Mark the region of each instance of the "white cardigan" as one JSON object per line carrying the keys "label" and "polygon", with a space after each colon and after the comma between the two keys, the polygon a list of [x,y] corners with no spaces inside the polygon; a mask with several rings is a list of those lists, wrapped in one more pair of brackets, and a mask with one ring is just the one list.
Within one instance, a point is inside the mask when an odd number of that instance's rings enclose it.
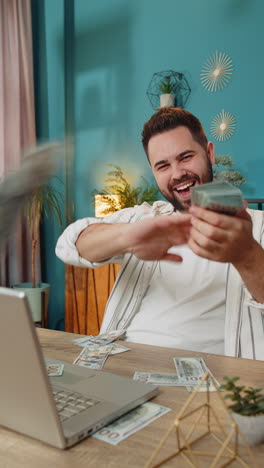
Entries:
{"label": "white cardigan", "polygon": [[[127,254],[113,257],[104,262],[92,263],[80,257],[76,248],[75,243],[81,231],[91,224],[97,223],[134,222],[146,217],[161,215],[169,215],[173,213],[173,207],[169,202],[158,201],[151,206],[146,203],[119,211],[104,218],[87,218],[81,219],[70,225],[59,238],[56,248],[56,255],[64,262],[77,266],[93,268],[109,263],[121,263],[121,268],[106,306],[101,332],[108,330],[126,328],[139,309],[155,268],[156,262],[140,260],[131,254]],[[229,264],[226,286],[226,310],[225,333],[225,355],[264,360],[264,304],[260,304],[253,300],[242,281],[237,271],[233,266]],[[264,212],[255,210],[248,210],[253,222],[253,236],[264,248]]]}

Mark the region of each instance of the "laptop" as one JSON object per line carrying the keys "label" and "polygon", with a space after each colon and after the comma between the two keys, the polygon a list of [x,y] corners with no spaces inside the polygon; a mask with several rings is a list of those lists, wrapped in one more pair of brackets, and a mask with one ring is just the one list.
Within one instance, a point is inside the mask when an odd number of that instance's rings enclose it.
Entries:
{"label": "laptop", "polygon": [[[24,293],[7,288],[0,287],[0,373],[1,377],[0,394],[0,425],[34,438],[61,449],[67,448],[86,438],[110,422],[155,396],[158,392],[159,387],[101,371],[88,369],[53,359],[43,357],[40,345],[32,318],[27,298]],[[62,376],[48,377],[45,365],[54,363],[64,364],[64,371]],[[76,356],[80,349],[76,347]]]}

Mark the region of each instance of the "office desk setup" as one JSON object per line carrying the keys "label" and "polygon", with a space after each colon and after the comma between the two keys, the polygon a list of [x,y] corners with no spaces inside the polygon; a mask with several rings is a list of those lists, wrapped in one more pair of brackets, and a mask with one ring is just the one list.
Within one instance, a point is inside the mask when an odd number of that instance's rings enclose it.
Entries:
{"label": "office desk setup", "polygon": [[[143,467],[174,420],[190,394],[185,387],[166,387],[162,386],[159,393],[152,401],[172,410],[115,446],[90,437],[69,449],[61,450],[54,448],[43,443],[1,427],[0,432],[0,468],[16,468],[20,467],[35,468],[47,468],[48,466],[56,468],[70,468],[105,467],[109,468],[128,467]],[[231,377],[239,376],[243,385],[263,387],[264,377],[264,365],[262,361],[254,361],[209,354],[124,342],[131,351],[108,357],[102,371],[96,372],[108,372],[132,378],[136,371],[146,372],[169,373],[175,373],[173,357],[201,356],[210,370],[221,384],[224,375]],[[45,356],[66,361],[72,363],[82,349],[73,343],[73,339],[80,336],[75,334],[43,329],[38,329],[37,333]],[[222,423],[226,422],[226,416],[215,392],[211,392],[210,398]],[[253,452],[259,466],[264,466],[264,444],[253,447]],[[164,466],[189,466],[180,456],[167,462]],[[203,402],[205,396],[202,392],[196,395],[196,405]],[[252,466],[247,451],[243,450],[244,459]],[[175,448],[175,438],[169,442],[171,453]],[[207,466],[201,456],[200,461],[202,467]],[[231,466],[241,466],[234,462]]]}

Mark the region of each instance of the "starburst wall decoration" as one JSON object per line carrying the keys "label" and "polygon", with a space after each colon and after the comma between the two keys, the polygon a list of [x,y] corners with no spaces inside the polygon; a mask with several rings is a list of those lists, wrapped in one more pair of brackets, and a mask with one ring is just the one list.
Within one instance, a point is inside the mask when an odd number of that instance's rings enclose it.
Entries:
{"label": "starburst wall decoration", "polygon": [[236,121],[234,117],[231,113],[225,112],[223,109],[213,120],[211,124],[211,132],[214,138],[219,141],[223,141],[228,139],[231,137],[235,130],[236,125]]}
{"label": "starburst wall decoration", "polygon": [[212,92],[217,91],[221,89],[229,83],[233,70],[232,60],[231,57],[224,53],[216,51],[215,54],[208,58],[202,70],[201,75],[201,80],[202,84],[207,90]]}

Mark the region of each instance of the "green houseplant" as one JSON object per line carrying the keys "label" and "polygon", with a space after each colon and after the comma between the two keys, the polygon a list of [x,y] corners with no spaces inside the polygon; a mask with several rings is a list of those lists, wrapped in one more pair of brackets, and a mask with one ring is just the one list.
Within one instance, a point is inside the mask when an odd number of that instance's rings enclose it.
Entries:
{"label": "green houseplant", "polygon": [[[44,217],[54,220],[56,219],[59,223],[61,227],[62,223],[62,217],[60,207],[62,200],[62,194],[54,186],[51,181],[45,184],[40,185],[28,200],[26,208],[26,214],[30,230],[31,244],[31,268],[32,288],[37,288],[36,279],[36,256],[37,248],[40,242],[40,226]],[[60,178],[56,177],[54,178],[60,183],[61,183]]]}
{"label": "green houseplant", "polygon": [[151,203],[159,199],[159,191],[155,184],[149,184],[148,180],[142,177],[142,185],[136,186],[132,186],[127,179],[121,167],[112,164],[108,164],[112,169],[107,173],[107,177],[105,180],[106,184],[104,188],[100,190],[95,189],[92,193],[92,196],[100,195],[101,200],[105,205],[106,207],[103,212],[104,216],[110,214],[120,209],[131,207],[135,205],[139,205],[145,201]]}
{"label": "green houseplant", "polygon": [[238,186],[243,184],[246,182],[246,178],[242,175],[240,171],[236,170],[234,170],[234,165],[232,157],[227,155],[218,155],[220,156],[216,156],[216,159],[214,169],[214,176],[218,178],[221,178],[233,184]]}
{"label": "green houseplant", "polygon": [[161,81],[159,85],[159,89],[162,95],[163,94],[169,94],[173,93],[174,88],[174,84],[170,76],[167,76]]}
{"label": "green houseplant", "polygon": [[255,445],[264,441],[264,395],[261,388],[246,387],[242,385],[237,385],[238,377],[229,378],[225,376],[223,379],[225,383],[220,386],[220,390],[226,391],[228,393],[223,397],[232,401],[229,407],[232,412],[232,415],[235,421],[238,425],[241,431],[245,436],[250,445]]}
{"label": "green houseplant", "polygon": [[172,79],[170,75],[168,75],[159,83],[160,97],[160,107],[174,106],[175,102],[175,93],[174,95],[175,89],[175,84]]}
{"label": "green houseplant", "polygon": [[[54,182],[61,184],[60,178],[54,176],[52,181],[47,179],[54,173],[57,168],[57,163],[63,149],[63,145],[59,143],[51,143],[49,144],[41,145],[26,158],[26,164],[24,164],[25,181],[32,187],[27,196],[24,206],[24,210],[30,233],[31,247],[31,283],[18,283],[12,286],[16,289],[23,290],[27,295],[31,308],[33,320],[38,323],[42,318],[43,312],[43,308],[47,308],[50,285],[45,283],[36,283],[36,275],[37,252],[40,244],[40,229],[41,223],[45,217],[52,220],[56,220],[62,225],[61,205],[62,199],[62,193],[54,187]],[[40,183],[33,182],[33,177],[38,179]]]}

